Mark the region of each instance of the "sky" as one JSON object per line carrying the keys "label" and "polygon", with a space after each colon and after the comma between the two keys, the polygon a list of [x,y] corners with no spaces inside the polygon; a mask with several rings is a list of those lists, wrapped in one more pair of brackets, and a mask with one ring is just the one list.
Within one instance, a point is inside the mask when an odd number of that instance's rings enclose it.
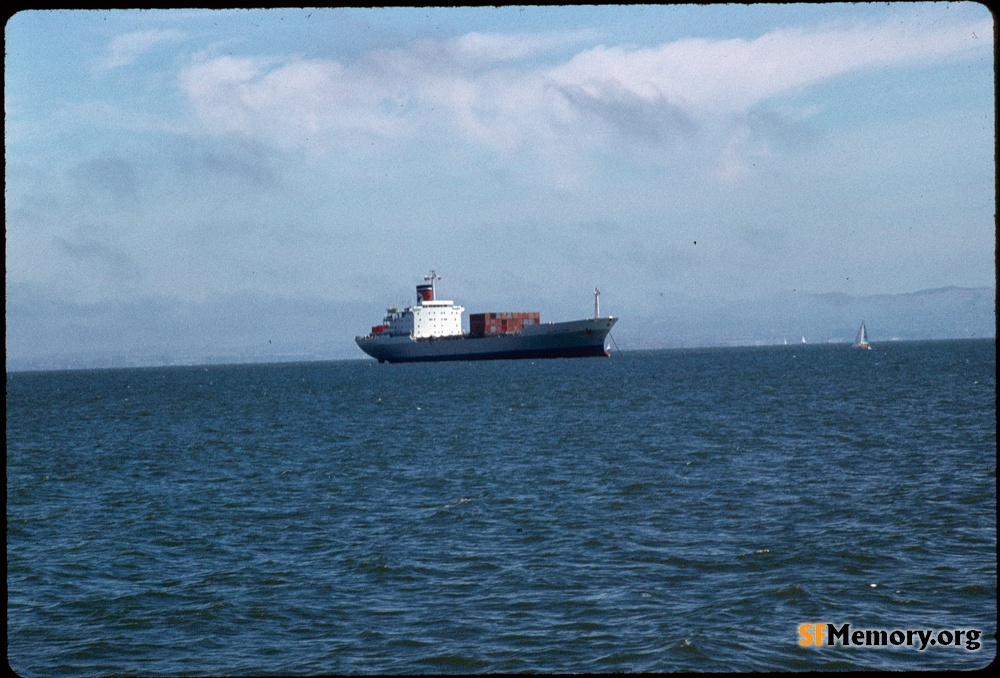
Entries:
{"label": "sky", "polygon": [[361,358],[352,338],[379,322],[387,304],[412,302],[415,287],[432,268],[440,275],[439,294],[473,311],[537,310],[551,322],[588,316],[599,286],[603,311],[627,320],[655,317],[672,304],[753,303],[774,294],[901,294],[942,287],[995,286],[994,19],[981,3],[906,3],[224,10],[23,11],[5,25],[6,363],[57,356],[146,355],[167,362],[225,353]]}

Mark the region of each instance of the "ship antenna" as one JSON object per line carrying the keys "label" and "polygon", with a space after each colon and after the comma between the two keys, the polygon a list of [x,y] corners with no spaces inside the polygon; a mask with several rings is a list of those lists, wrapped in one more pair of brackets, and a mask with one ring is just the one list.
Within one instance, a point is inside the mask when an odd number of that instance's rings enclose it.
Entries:
{"label": "ship antenna", "polygon": [[599,299],[600,292],[598,288],[595,288],[594,297],[595,295],[595,319],[600,318],[600,314]]}

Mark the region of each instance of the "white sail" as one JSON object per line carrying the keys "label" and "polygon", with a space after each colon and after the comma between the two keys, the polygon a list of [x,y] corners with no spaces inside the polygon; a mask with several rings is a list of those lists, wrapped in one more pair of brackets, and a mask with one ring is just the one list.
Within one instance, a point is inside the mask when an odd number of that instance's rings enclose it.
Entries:
{"label": "white sail", "polygon": [[868,338],[865,324],[863,321],[857,335],[853,347],[863,349],[870,349],[871,347]]}

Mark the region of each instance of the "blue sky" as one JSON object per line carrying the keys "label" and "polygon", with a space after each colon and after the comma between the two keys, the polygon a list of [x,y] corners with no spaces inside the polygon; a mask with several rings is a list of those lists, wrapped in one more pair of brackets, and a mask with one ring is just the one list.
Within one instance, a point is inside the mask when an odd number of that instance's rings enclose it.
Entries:
{"label": "blue sky", "polygon": [[982,4],[937,3],[255,10],[32,11],[16,14],[5,26],[7,361],[57,354],[147,353],[167,357],[226,351],[308,352],[333,357],[354,357],[353,337],[378,321],[387,302],[409,302],[415,285],[432,267],[442,274],[441,292],[472,310],[540,310],[547,321],[586,316],[594,285],[602,288],[602,309],[624,318],[654,317],[668,303],[710,304],[792,293],[895,294],[946,286],[993,286],[995,209],[993,19]]}

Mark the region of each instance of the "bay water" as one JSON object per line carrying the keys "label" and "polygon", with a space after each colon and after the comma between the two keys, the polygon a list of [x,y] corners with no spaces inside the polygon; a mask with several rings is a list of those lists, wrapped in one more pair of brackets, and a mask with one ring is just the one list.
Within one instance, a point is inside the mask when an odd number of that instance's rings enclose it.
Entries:
{"label": "bay water", "polygon": [[[425,673],[973,669],[988,665],[996,655],[996,340],[879,343],[871,352],[829,345],[626,352],[599,359],[381,365],[371,360],[6,374],[8,663],[21,676],[415,674]],[[935,644],[806,644],[824,623],[837,630],[934,631]]]}

